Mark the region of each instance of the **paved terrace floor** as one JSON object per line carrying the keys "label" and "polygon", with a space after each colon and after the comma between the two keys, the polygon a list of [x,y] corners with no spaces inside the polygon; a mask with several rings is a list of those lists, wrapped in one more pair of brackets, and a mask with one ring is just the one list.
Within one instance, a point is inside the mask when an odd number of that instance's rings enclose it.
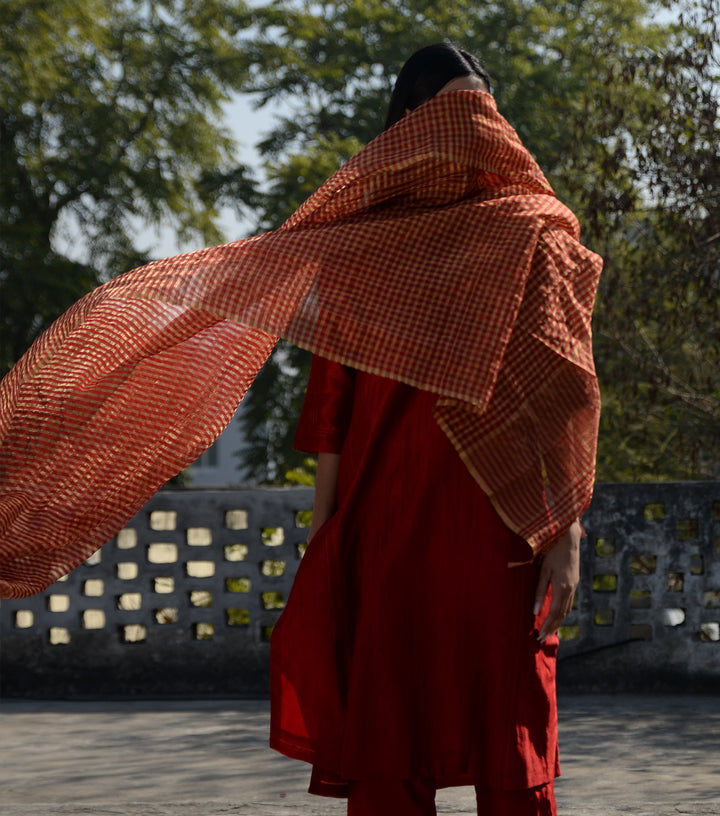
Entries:
{"label": "paved terrace floor", "polygon": [[[307,795],[308,767],[273,753],[266,744],[270,708],[266,701],[17,702],[0,700],[0,813],[4,816],[167,816],[329,816],[346,812],[342,802]],[[663,816],[720,814],[720,697],[665,696],[562,696],[560,700],[563,777],[556,783],[560,816]],[[439,814],[475,814],[471,788],[456,788],[438,793]]]}

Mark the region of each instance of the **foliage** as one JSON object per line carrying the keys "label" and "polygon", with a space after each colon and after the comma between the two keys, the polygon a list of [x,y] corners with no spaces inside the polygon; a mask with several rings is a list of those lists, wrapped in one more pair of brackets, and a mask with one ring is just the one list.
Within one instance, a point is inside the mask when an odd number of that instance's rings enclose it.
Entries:
{"label": "foliage", "polygon": [[[315,483],[315,478],[317,467],[317,460],[312,457],[305,457],[300,466],[285,473],[285,481],[289,484],[301,486],[313,486]],[[302,518],[307,518],[305,514],[310,511],[299,511],[298,515]],[[300,524],[300,526],[309,526],[309,521],[308,524]]]}
{"label": "foliage", "polygon": [[[167,0],[155,3],[126,0],[4,0],[0,7],[0,34],[3,44],[0,66],[0,293],[4,307],[0,321],[0,375],[53,319],[103,277],[149,260],[145,249],[137,244],[137,223],[173,224],[182,239],[198,237],[211,244],[222,240],[216,225],[218,203],[236,194],[250,201],[251,186],[246,172],[233,162],[233,139],[218,123],[222,104],[246,79],[236,34],[248,21],[244,5],[233,0]],[[57,247],[73,243],[71,258]]]}
{"label": "foliage", "polygon": [[302,406],[310,361],[310,353],[281,340],[278,345],[256,378],[243,403],[244,409],[241,419],[248,444],[238,455],[242,456],[248,479],[266,483],[285,483],[286,472],[302,468],[306,455],[292,448],[295,428]]}
{"label": "foliage", "polygon": [[[597,360],[605,402],[598,464],[600,479],[636,479],[720,476],[718,426],[718,161],[717,110],[718,0],[665,3],[642,0],[504,1],[492,4],[455,0],[440,5],[418,0],[329,0],[322,2],[276,2],[253,9],[254,34],[246,44],[247,71],[262,103],[281,101],[289,109],[261,144],[271,185],[258,197],[261,228],[274,226],[352,152],[380,131],[396,70],[414,49],[446,38],[482,57],[490,69],[499,106],[542,166],[559,195],[578,213],[586,242],[605,257],[606,265],[596,318]],[[292,399],[273,416],[274,446],[264,449],[270,457],[279,457],[276,476],[297,463],[277,441],[291,436],[301,401]],[[298,396],[308,371],[299,361],[292,371],[269,370],[256,406],[278,390]]]}
{"label": "foliage", "polygon": [[[409,53],[423,45],[446,38],[482,57],[490,70],[499,107],[540,163],[558,193],[579,215],[586,243],[606,258],[595,323],[597,361],[604,399],[599,458],[600,479],[720,477],[720,154],[718,130],[720,0],[628,0],[620,5],[606,0],[501,0],[497,2],[405,0],[280,0],[251,8],[239,0],[5,0],[0,6],[0,287],[0,375],[57,315],[98,281],[149,259],[137,236],[137,224],[172,224],[182,239],[223,240],[216,226],[218,207],[244,202],[262,230],[278,226],[330,173],[380,131],[395,74]],[[245,403],[251,474],[259,481],[312,479],[311,468],[290,447],[309,367],[308,353],[282,343],[262,372]],[[260,104],[278,103],[284,112],[259,146],[266,160],[260,185],[233,158],[234,141],[221,125],[221,104],[237,90],[257,92]]]}
{"label": "foliage", "polygon": [[[579,143],[590,144],[592,130],[597,131],[601,173],[594,172],[593,183],[577,190],[580,208],[585,215],[586,235],[600,247],[606,259],[596,318],[596,353],[604,394],[599,463],[600,475],[617,480],[720,478],[720,143],[719,132],[720,4],[715,0],[700,3],[672,4],[679,16],[661,53],[645,47],[626,54],[620,64],[598,60],[594,70],[602,82],[594,104],[602,115],[579,115],[573,132]],[[587,178],[594,167],[576,150],[567,175]],[[619,196],[616,180],[621,177],[624,190]],[[637,86],[646,90],[641,96],[632,92]]]}

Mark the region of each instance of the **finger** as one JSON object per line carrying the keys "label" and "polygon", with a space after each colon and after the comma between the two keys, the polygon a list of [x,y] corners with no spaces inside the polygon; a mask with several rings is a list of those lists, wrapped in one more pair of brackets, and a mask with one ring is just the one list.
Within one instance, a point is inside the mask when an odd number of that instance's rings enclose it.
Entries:
{"label": "finger", "polygon": [[562,616],[552,603],[547,615],[543,621],[537,636],[537,638],[540,642],[544,642],[547,637],[556,631],[560,621],[562,620]]}
{"label": "finger", "polygon": [[554,635],[571,609],[574,592],[565,590],[564,592],[553,593],[553,599],[548,614],[544,620],[538,633],[538,640],[542,642],[550,635]]}
{"label": "finger", "polygon": [[547,592],[550,579],[550,572],[543,563],[539,576],[538,583],[536,588],[535,599],[533,614],[537,616],[542,608]]}

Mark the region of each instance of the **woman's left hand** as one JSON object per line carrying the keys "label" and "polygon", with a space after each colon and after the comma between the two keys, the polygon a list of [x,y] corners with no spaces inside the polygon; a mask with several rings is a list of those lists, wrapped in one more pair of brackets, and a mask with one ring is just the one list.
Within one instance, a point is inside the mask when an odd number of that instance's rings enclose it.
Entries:
{"label": "woman's left hand", "polygon": [[547,551],[543,557],[536,593],[534,613],[538,614],[543,604],[549,585],[552,590],[552,599],[549,611],[540,628],[537,637],[543,643],[548,636],[556,633],[560,625],[571,609],[575,592],[580,579],[580,543],[583,533],[580,523],[576,520],[562,537]]}

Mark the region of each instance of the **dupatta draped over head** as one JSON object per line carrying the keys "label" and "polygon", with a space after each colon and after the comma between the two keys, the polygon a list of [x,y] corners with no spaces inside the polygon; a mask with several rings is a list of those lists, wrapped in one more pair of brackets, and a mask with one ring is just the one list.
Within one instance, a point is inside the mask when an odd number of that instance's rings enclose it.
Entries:
{"label": "dupatta draped over head", "polygon": [[0,597],[20,597],[42,591],[115,535],[165,481],[197,458],[222,432],[280,336],[327,358],[436,393],[435,417],[506,523],[540,553],[588,507],[593,485],[599,399],[591,348],[591,311],[602,261],[580,244],[577,219],[555,196],[545,177],[486,92],[458,91],[437,96],[373,140],[312,195],[280,229],[245,240],[163,259],[121,275],[83,297],[42,335],[0,384]]}

